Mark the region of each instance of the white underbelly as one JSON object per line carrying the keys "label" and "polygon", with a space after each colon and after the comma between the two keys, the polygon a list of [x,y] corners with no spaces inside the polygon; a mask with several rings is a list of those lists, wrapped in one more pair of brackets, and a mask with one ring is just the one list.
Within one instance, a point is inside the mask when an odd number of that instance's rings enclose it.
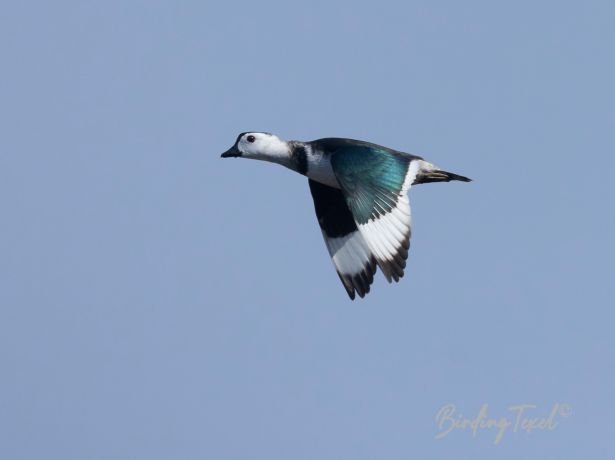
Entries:
{"label": "white underbelly", "polygon": [[335,175],[328,157],[322,156],[318,156],[316,157],[308,158],[308,170],[306,175],[311,179],[320,183],[339,189],[340,187]]}

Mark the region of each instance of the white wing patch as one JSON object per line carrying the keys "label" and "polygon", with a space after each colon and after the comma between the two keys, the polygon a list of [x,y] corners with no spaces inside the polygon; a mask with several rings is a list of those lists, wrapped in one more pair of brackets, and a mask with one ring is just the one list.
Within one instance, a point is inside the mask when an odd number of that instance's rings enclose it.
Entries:
{"label": "white wing patch", "polygon": [[371,253],[369,248],[361,232],[357,231],[353,232],[341,237],[328,237],[324,231],[322,231],[331,258],[341,280],[351,296],[354,297],[354,289],[362,297],[369,292],[375,270],[376,261]]}
{"label": "white wing patch", "polygon": [[337,237],[333,238],[329,237],[323,232],[327,247],[331,256],[333,262],[338,271],[343,274],[354,275],[361,272],[366,263],[371,259],[371,253],[360,232],[356,231],[342,237]]}
{"label": "white wing patch", "polygon": [[419,166],[418,162],[412,161],[409,166],[403,185],[397,197],[395,207],[389,212],[358,226],[370,251],[375,255],[378,265],[389,282],[393,280],[397,281],[403,276],[407,258],[411,233],[411,212],[407,193],[418,172]]}

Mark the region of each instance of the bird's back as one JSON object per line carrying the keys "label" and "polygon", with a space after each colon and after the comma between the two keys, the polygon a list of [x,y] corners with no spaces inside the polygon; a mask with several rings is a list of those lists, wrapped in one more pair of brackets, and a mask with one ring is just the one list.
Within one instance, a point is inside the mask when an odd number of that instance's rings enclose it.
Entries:
{"label": "bird's back", "polygon": [[405,157],[411,160],[414,159],[422,159],[422,157],[403,152],[373,143],[359,140],[344,138],[324,138],[308,142],[312,147],[321,150],[329,155],[333,154],[337,151],[342,150],[348,151],[349,150],[356,149],[357,154],[367,151],[374,151],[379,153]]}

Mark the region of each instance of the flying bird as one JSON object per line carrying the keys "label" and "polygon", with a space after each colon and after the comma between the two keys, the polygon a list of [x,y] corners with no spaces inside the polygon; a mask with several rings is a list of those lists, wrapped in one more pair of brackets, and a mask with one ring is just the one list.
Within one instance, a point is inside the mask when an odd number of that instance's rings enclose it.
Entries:
{"label": "flying bird", "polygon": [[325,138],[307,142],[283,140],[273,134],[261,132],[244,132],[238,136],[233,146],[221,155],[223,158],[236,157],[268,161],[282,165],[307,177],[315,208],[316,215],[329,253],[341,281],[351,299],[355,300],[355,292],[362,298],[369,292],[378,266],[389,283],[403,277],[408,254],[411,231],[411,215],[407,192],[411,186],[431,182],[472,181],[466,177],[444,171],[420,157],[368,142],[343,138]]}

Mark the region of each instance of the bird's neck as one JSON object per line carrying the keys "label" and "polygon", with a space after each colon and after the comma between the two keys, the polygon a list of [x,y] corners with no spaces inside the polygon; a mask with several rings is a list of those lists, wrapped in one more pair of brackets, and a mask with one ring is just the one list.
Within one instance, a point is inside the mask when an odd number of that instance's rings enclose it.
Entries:
{"label": "bird's neck", "polygon": [[306,143],[298,141],[288,141],[290,155],[289,156],[289,164],[285,166],[303,175],[306,175],[308,170],[309,157],[311,154],[311,150],[310,146]]}
{"label": "bird's neck", "polygon": [[290,143],[277,138],[272,138],[258,154],[256,154],[253,158],[260,160],[279,164],[291,168],[291,164],[292,148]]}
{"label": "bird's neck", "polygon": [[267,154],[261,159],[279,164],[299,173],[303,175],[307,175],[310,164],[314,162],[314,153],[310,143],[298,141],[281,141],[272,145],[268,146]]}

